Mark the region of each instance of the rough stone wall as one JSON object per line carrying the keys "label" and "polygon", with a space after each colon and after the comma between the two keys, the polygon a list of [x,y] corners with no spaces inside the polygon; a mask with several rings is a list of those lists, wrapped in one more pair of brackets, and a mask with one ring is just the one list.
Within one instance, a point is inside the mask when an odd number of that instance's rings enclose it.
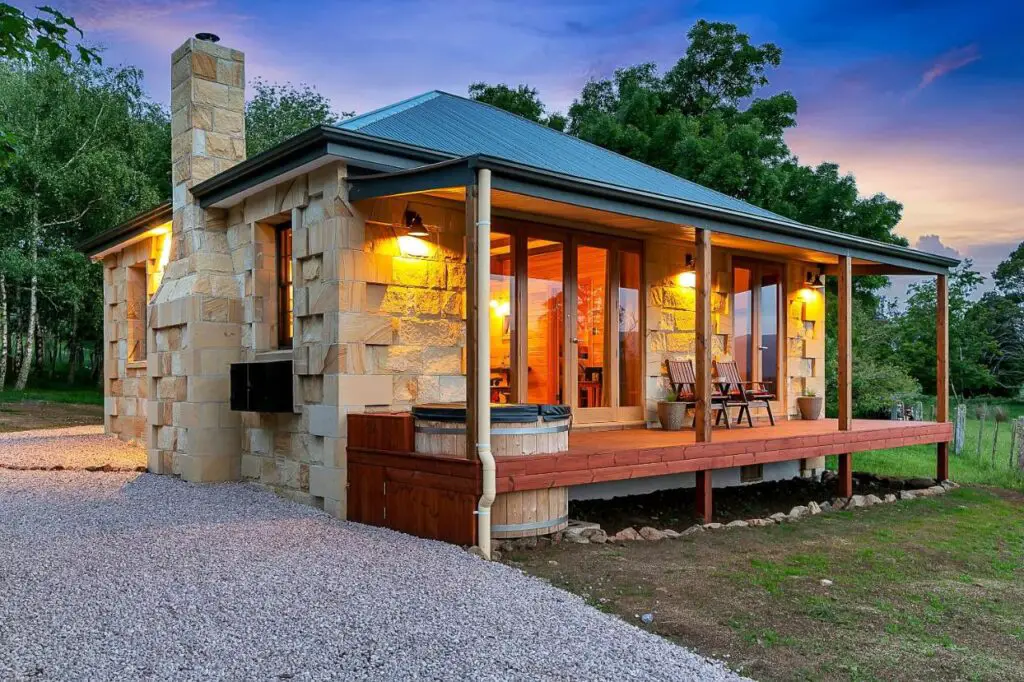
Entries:
{"label": "rough stone wall", "polygon": [[241,438],[240,417],[229,409],[229,365],[240,358],[244,278],[235,272],[228,235],[226,210],[202,210],[189,192],[193,186],[245,159],[244,116],[244,56],[238,51],[209,42],[190,39],[172,54],[172,90],[171,101],[173,212],[170,260],[150,309],[148,433],[148,462],[151,472],[178,475],[190,481],[238,480]]}
{"label": "rough stone wall", "polygon": [[[656,422],[656,403],[670,391],[665,364],[665,359],[693,359],[695,354],[695,289],[681,286],[680,275],[684,271],[686,253],[693,254],[692,247],[682,242],[650,240],[646,249],[646,280],[648,285],[647,334],[647,421]],[[796,399],[805,389],[814,389],[820,396],[825,392],[824,361],[824,297],[817,291],[805,288],[804,277],[808,270],[817,271],[817,266],[798,262],[785,264],[786,326],[785,369],[784,402],[787,415],[793,417],[799,415]],[[712,251],[712,293],[712,354],[714,360],[732,360],[733,324],[731,306],[732,280],[732,256],[728,250],[716,249]]]}
{"label": "rough stone wall", "polygon": [[162,258],[165,235],[156,235],[132,244],[104,259],[104,324],[105,362],[104,419],[106,432],[116,434],[121,440],[145,442],[146,437],[146,406],[148,395],[147,360],[145,353],[145,307],[150,297],[158,288],[162,274]]}
{"label": "rough stone wall", "polygon": [[[463,211],[403,198],[370,201],[354,206],[347,201],[346,166],[336,163],[261,192],[230,213],[229,239],[236,250],[252,253],[251,260],[233,250],[236,267],[244,270],[246,301],[242,335],[246,360],[292,358],[294,370],[294,414],[244,414],[243,420],[241,476],[271,487],[289,498],[319,506],[338,517],[345,515],[347,474],[346,457],[347,414],[371,410],[401,410],[420,402],[465,400],[465,279]],[[293,232],[294,325],[292,350],[277,349],[273,223],[290,220]],[[433,235],[422,239],[400,235],[404,211],[417,210]]]}
{"label": "rough stone wall", "polygon": [[[693,360],[696,352],[695,313],[695,288],[682,286],[681,275],[686,269],[686,254],[695,255],[692,246],[683,242],[651,239],[645,245],[645,274],[647,289],[647,303],[646,420],[651,423],[657,423],[657,402],[671,391],[665,364],[665,360]],[[731,256],[719,249],[712,251],[712,291],[711,295],[712,355],[715,360],[731,359],[732,321],[730,307],[730,296],[732,285]]]}
{"label": "rough stone wall", "polygon": [[806,390],[814,390],[820,397],[825,395],[825,301],[822,291],[806,288],[805,278],[807,271],[817,272],[817,266],[803,263],[790,263],[787,268],[787,308],[788,314],[786,348],[788,370],[786,387],[788,412],[791,417],[800,417],[796,399]]}

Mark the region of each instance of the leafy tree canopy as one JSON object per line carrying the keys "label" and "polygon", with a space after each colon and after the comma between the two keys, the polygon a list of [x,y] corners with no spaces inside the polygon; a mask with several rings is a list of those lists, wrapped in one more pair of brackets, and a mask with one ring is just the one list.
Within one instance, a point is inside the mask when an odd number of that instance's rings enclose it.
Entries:
{"label": "leafy tree canopy", "polygon": [[274,84],[258,78],[251,83],[254,94],[246,105],[245,113],[247,157],[252,157],[291,137],[317,125],[332,124],[341,118],[352,116],[351,111],[339,115],[333,112],[329,99],[308,85]]}
{"label": "leafy tree canopy", "polygon": [[[80,44],[73,44],[69,38],[69,32],[76,33],[80,39],[83,35],[74,19],[49,6],[37,7],[38,14],[33,17],[27,15],[21,10],[6,3],[0,3],[0,60],[23,62],[36,58],[69,62],[73,60],[72,49],[76,52],[79,59],[86,64],[101,61],[97,51]],[[7,163],[17,152],[17,137],[0,127],[0,165]]]}
{"label": "leafy tree canopy", "polygon": [[567,120],[565,116],[556,112],[548,116],[545,115],[546,108],[539,98],[538,90],[522,84],[514,88],[504,84],[490,85],[479,82],[469,85],[469,94],[470,98],[502,109],[518,115],[530,120],[560,131],[565,129]]}

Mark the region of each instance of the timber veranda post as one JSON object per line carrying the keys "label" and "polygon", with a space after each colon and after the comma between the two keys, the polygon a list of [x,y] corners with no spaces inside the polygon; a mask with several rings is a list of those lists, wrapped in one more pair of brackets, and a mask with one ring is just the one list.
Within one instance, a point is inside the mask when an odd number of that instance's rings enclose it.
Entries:
{"label": "timber veranda post", "polygon": [[[709,230],[697,228],[695,232],[695,306],[696,310],[695,341],[696,406],[694,412],[694,423],[697,442],[707,443],[712,441],[712,405],[711,401],[712,389],[711,367],[712,363],[712,343],[711,304],[710,297],[712,285],[711,244],[711,234]],[[712,494],[712,470],[696,471],[696,514],[706,522],[711,522],[713,513]]]}
{"label": "timber veranda post", "polygon": [[[839,257],[838,272],[838,350],[838,427],[840,431],[848,431],[852,429],[852,268],[852,257],[843,254]],[[838,454],[839,465],[838,478],[838,496],[846,498],[853,495],[852,470],[852,455],[848,453]]]}

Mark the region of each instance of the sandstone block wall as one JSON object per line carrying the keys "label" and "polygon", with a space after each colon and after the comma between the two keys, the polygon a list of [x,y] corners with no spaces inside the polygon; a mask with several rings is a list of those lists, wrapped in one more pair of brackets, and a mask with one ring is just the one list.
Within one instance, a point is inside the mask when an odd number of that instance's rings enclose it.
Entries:
{"label": "sandstone block wall", "polygon": [[244,114],[244,57],[240,52],[206,41],[190,39],[172,54],[171,102],[173,211],[170,259],[149,312],[149,346],[148,459],[151,472],[177,474],[190,481],[237,480],[240,474],[241,416],[229,410],[229,365],[241,357],[241,329],[245,278],[235,271],[229,242],[226,210],[202,210],[191,194],[191,187],[245,159]]}
{"label": "sandstone block wall", "polygon": [[106,431],[126,441],[145,441],[148,391],[146,344],[146,306],[162,279],[164,246],[167,235],[155,235],[134,243],[104,259],[104,339],[105,347],[104,372],[104,418]]}
{"label": "sandstone block wall", "polygon": [[[666,359],[693,359],[695,354],[695,289],[682,286],[680,275],[684,272],[686,253],[693,254],[692,244],[649,239],[646,246],[647,318],[647,421],[657,423],[656,404],[671,391],[664,363]],[[782,374],[785,378],[780,392],[776,416],[799,416],[796,399],[805,389],[814,389],[820,395],[824,395],[824,297],[819,291],[806,289],[803,281],[807,270],[817,272],[817,265],[790,261],[784,265],[785,281],[784,291],[786,316]],[[733,289],[732,252],[720,248],[712,250],[712,355],[715,360],[733,360],[733,339],[732,298]]]}
{"label": "sandstone block wall", "polygon": [[[670,386],[664,362],[669,359],[676,360],[694,359],[696,350],[695,288],[682,285],[681,277],[686,268],[685,259],[687,254],[694,255],[693,245],[684,242],[652,239],[645,244],[645,271],[647,294],[646,420],[650,423],[657,423],[657,402],[670,393]],[[731,256],[719,248],[712,251],[712,355],[715,360],[731,359],[731,346],[732,325],[730,296],[732,289]]]}
{"label": "sandstone block wall", "polygon": [[[346,454],[347,414],[372,410],[403,410],[416,403],[465,400],[465,280],[463,212],[439,204],[402,198],[348,203],[345,164],[333,164],[261,192],[230,211],[228,234],[234,264],[244,281],[243,358],[249,361],[291,359],[293,363],[294,414],[243,414],[241,477],[269,486],[289,498],[318,506],[341,518],[345,513],[347,473]],[[292,349],[277,349],[276,224],[291,222],[293,239],[294,325]],[[417,210],[431,231],[431,238],[407,237],[401,227],[405,210]]]}

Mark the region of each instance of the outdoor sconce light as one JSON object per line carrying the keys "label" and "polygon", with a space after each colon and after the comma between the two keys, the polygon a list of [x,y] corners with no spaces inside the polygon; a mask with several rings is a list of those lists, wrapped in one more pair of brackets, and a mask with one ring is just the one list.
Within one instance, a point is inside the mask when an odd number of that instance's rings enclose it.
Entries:
{"label": "outdoor sconce light", "polygon": [[404,214],[404,226],[407,228],[409,236],[418,237],[428,237],[429,233],[423,223],[422,217],[416,212],[408,209]]}
{"label": "outdoor sconce light", "polygon": [[680,285],[687,288],[695,288],[696,284],[696,275],[694,262],[694,258],[692,254],[686,254],[685,259],[685,266],[684,270],[680,275],[678,280]]}
{"label": "outdoor sconce light", "polygon": [[805,285],[810,288],[821,290],[825,288],[825,269],[823,265],[819,265],[819,270],[817,276],[811,271],[806,272]]}

